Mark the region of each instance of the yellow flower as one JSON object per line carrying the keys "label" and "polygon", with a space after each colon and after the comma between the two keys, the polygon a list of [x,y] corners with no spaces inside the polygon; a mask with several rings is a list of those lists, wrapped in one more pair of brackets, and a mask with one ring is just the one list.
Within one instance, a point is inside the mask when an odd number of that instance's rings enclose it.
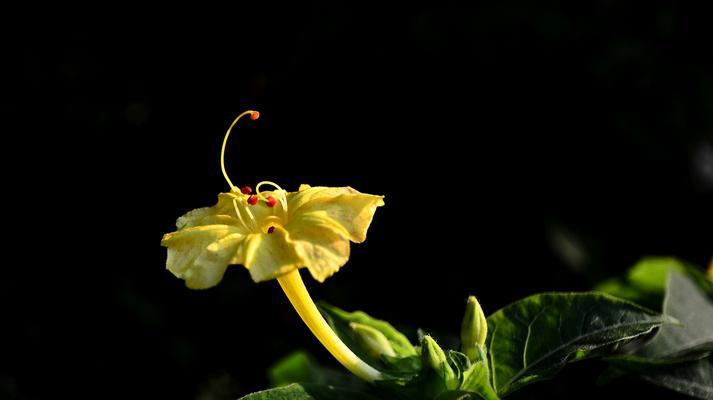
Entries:
{"label": "yellow flower", "polygon": [[[239,189],[232,183],[225,169],[224,156],[227,140],[237,121],[248,114],[253,121],[260,116],[257,111],[246,111],[237,117],[226,132],[221,151],[221,169],[231,191],[219,194],[216,206],[196,209],[177,219],[177,231],[164,235],[161,244],[168,248],[167,269],[184,280],[189,288],[203,289],[218,285],[228,266],[234,264],[245,265],[255,282],[276,279],[301,318],[316,337],[339,362],[362,379],[373,381],[384,378],[382,374],[359,358],[342,342],[322,316],[307,291],[298,269],[306,268],[317,281],[322,282],[346,263],[349,257],[350,242],[363,242],[377,207],[384,205],[383,196],[364,194],[349,187],[312,187],[302,184],[297,192],[287,192],[273,182],[263,181],[256,186],[254,195],[249,187]],[[263,185],[273,186],[274,190],[264,192],[260,190]]]}
{"label": "yellow flower", "polygon": [[349,187],[330,188],[301,185],[298,192],[286,192],[280,189],[268,192],[260,192],[260,196],[266,199],[278,199],[271,208],[265,200],[252,205],[248,202],[253,195],[245,194],[238,190],[220,194],[216,205],[209,208],[202,208],[189,212],[177,220],[178,231],[164,235],[162,245],[168,248],[167,268],[178,277],[185,279],[187,286],[196,289],[209,288],[219,283],[228,265],[241,264],[247,268],[255,282],[271,280],[300,268],[307,268],[316,281],[323,282],[348,261],[351,241],[359,243],[366,239],[366,233],[377,207],[383,205],[383,196],[363,194]]}

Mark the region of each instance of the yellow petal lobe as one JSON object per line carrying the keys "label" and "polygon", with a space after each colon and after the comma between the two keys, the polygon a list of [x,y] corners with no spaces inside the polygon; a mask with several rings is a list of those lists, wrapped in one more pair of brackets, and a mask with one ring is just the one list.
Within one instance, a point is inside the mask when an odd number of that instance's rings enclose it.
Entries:
{"label": "yellow petal lobe", "polygon": [[259,282],[269,280],[293,271],[303,265],[302,258],[299,256],[289,238],[289,233],[282,227],[278,226],[274,226],[272,233],[261,233],[248,235],[244,241],[240,249],[242,262],[249,271],[252,278],[255,282]]}
{"label": "yellow petal lobe", "polygon": [[377,207],[384,205],[383,196],[379,196],[361,193],[350,187],[310,187],[302,185],[299,191],[288,194],[289,216],[290,221],[298,219],[305,213],[317,214],[326,219],[330,219],[341,226],[346,232],[346,238],[354,242],[361,243],[366,239],[366,233],[375,213]]}
{"label": "yellow petal lobe", "polygon": [[187,287],[194,289],[205,289],[217,285],[222,278],[228,264],[232,262],[240,244],[244,237],[243,233],[234,227],[227,225],[207,225],[188,228],[164,235],[161,244],[168,248],[166,268],[176,276],[185,280]]}

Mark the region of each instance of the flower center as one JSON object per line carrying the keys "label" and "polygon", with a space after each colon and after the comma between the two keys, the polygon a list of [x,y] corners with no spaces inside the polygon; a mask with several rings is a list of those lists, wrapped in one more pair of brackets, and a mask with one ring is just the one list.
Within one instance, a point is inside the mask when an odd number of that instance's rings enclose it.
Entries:
{"label": "flower center", "polygon": [[[260,200],[264,201],[268,207],[273,208],[279,203],[282,215],[281,222],[286,223],[288,216],[287,192],[274,182],[267,181],[263,181],[257,184],[255,188],[255,194],[252,194],[252,188],[248,186],[244,186],[240,189],[233,184],[228,175],[225,168],[224,156],[228,138],[233,128],[242,117],[249,115],[251,120],[257,120],[260,115],[257,111],[249,110],[241,114],[233,121],[225,134],[221,149],[220,160],[222,173],[232,192],[247,195],[247,199],[240,201],[247,201],[247,207],[243,202],[243,207],[239,207],[236,199],[241,197],[233,198],[233,203],[237,217],[243,227],[250,231],[257,232],[261,232],[260,225],[265,226],[257,221],[249,206],[257,206]],[[271,186],[275,189],[270,196],[263,196],[261,189],[265,184]],[[274,226],[270,226],[266,231],[271,234],[274,230]],[[274,214],[267,219],[278,218]],[[244,219],[243,212],[246,214]]]}
{"label": "flower center", "polygon": [[[273,208],[279,202],[281,206],[283,219],[286,223],[288,219],[288,213],[287,192],[274,182],[266,181],[262,181],[256,185],[256,195],[262,200],[266,202],[267,206]],[[264,197],[260,189],[263,185],[268,185],[273,187],[276,189],[270,196]],[[277,196],[277,200],[274,196]]]}

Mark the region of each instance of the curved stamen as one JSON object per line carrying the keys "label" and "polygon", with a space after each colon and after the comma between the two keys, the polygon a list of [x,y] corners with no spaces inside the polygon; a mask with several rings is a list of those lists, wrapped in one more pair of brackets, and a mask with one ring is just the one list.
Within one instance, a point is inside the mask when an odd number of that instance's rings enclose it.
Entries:
{"label": "curved stamen", "polygon": [[259,116],[259,112],[251,110],[249,110],[240,114],[232,123],[225,134],[224,139],[222,145],[220,159],[221,165],[221,169],[224,177],[227,182],[232,190],[237,190],[237,189],[228,176],[225,168],[224,159],[224,155],[227,142],[229,136],[233,128],[240,119],[246,115],[250,115],[251,120],[256,120]]}
{"label": "curved stamen", "polygon": [[251,211],[248,207],[243,207],[243,208],[248,216],[250,224],[246,223],[244,220],[236,199],[234,197],[232,200],[233,204],[237,217],[244,228],[249,231],[256,231],[258,228],[257,221]]}
{"label": "curved stamen", "polygon": [[283,189],[277,184],[273,182],[269,181],[262,181],[256,185],[256,194],[261,200],[266,201],[266,199],[262,194],[262,190],[261,192],[260,187],[264,185],[268,185],[272,186],[278,191],[284,192],[284,189]]}
{"label": "curved stamen", "polygon": [[244,207],[244,209],[250,220],[254,230],[256,230],[258,229],[258,225],[257,221],[249,207]]}
{"label": "curved stamen", "polygon": [[236,214],[236,215],[242,226],[244,228],[249,231],[250,230],[249,228],[243,219],[238,207],[237,202],[235,198],[233,198],[232,201]]}
{"label": "curved stamen", "polygon": [[261,186],[265,185],[269,185],[273,187],[282,195],[278,196],[283,209],[284,216],[285,222],[287,222],[288,214],[288,207],[286,197],[286,191],[277,184],[273,182],[269,181],[262,181],[257,184],[255,190],[257,195],[261,200],[266,201],[268,200],[262,195],[261,189],[260,191]]}

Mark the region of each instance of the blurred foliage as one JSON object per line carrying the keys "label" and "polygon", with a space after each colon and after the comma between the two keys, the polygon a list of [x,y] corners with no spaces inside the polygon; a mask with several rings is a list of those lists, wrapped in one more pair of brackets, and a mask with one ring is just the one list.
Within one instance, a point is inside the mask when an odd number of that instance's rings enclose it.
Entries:
{"label": "blurred foliage", "polygon": [[635,264],[627,273],[626,278],[612,278],[596,285],[595,289],[623,298],[631,300],[655,309],[660,309],[667,285],[667,279],[671,272],[683,273],[696,282],[709,296],[713,296],[713,282],[699,267],[672,257],[645,257]]}

